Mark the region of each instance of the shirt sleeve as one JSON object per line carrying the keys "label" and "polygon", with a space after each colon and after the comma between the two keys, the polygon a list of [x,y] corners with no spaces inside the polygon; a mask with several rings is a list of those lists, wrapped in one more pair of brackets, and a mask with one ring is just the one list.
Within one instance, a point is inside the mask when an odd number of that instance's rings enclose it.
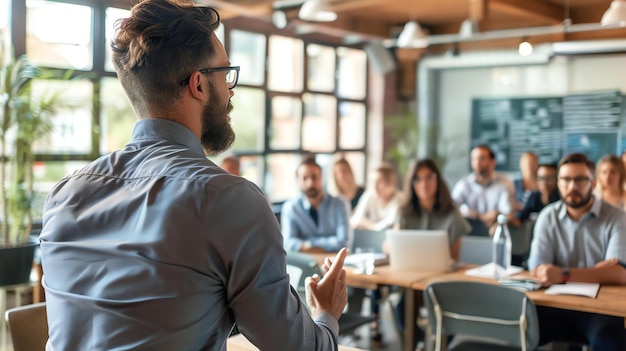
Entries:
{"label": "shirt sleeve", "polygon": [[450,240],[450,244],[452,244],[462,237],[470,233],[472,229],[471,225],[467,221],[460,213],[458,209],[455,208],[450,214],[452,216],[451,221],[451,227],[449,232]]}
{"label": "shirt sleeve", "polygon": [[499,195],[497,208],[499,213],[507,214],[511,213],[512,209],[512,199],[515,199],[514,198],[511,193],[507,186],[503,182],[502,186],[502,190]]}
{"label": "shirt sleeve", "polygon": [[290,285],[289,277],[286,272],[286,256],[281,244],[282,238],[280,230],[267,201],[252,185],[246,182],[230,187],[222,192],[208,211],[208,223],[212,223],[212,233],[220,233],[220,240],[211,240],[210,250],[208,260],[220,266],[213,269],[224,279],[225,295],[229,309],[233,315],[240,331],[261,350],[337,350],[338,323],[332,316],[325,314],[320,315],[317,322],[313,320],[294,289]]}
{"label": "shirt sleeve", "polygon": [[451,193],[451,197],[458,207],[459,206],[463,205],[465,203],[464,194],[464,179],[462,179],[458,181],[457,182],[454,186]]}
{"label": "shirt sleeve", "polygon": [[529,270],[532,270],[541,264],[555,264],[555,259],[554,252],[555,248],[553,235],[551,235],[552,226],[550,222],[550,216],[556,208],[550,207],[549,210],[545,210],[540,213],[535,223],[533,231],[533,238],[531,245],[528,263]]}
{"label": "shirt sleeve", "polygon": [[609,238],[605,258],[606,259],[616,258],[623,263],[626,262],[626,216],[622,210],[615,210],[614,213],[609,231]]}
{"label": "shirt sleeve", "polygon": [[296,223],[294,208],[294,203],[291,201],[286,201],[283,205],[281,211],[281,229],[283,234],[284,242],[284,246],[285,250],[290,251],[299,251],[304,241],[300,235]]}

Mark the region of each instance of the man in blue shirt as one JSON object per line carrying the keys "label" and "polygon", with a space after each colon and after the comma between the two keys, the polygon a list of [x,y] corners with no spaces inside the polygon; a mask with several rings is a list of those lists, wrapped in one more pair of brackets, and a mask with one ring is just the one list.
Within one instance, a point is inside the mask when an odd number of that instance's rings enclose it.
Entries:
{"label": "man in blue shirt", "polygon": [[347,251],[341,250],[334,262],[326,260],[324,277],[308,277],[306,287],[308,312],[290,284],[280,230],[266,198],[256,186],[243,178],[231,175],[206,158],[205,154],[221,152],[233,142],[234,134],[229,124],[230,100],[237,82],[239,66],[231,66],[224,48],[214,32],[220,24],[218,12],[208,7],[196,7],[191,1],[167,0],[144,0],[134,6],[129,17],[121,21],[112,45],[114,63],[118,77],[139,119],[134,126],[131,140],[123,149],[104,156],[60,181],[49,194],[44,207],[41,250],[49,327],[48,351],[148,350],[153,351],[192,350],[225,351],[227,338],[236,323],[240,332],[261,350],[337,350],[338,319],[346,305],[345,271],[341,268]]}
{"label": "man in blue shirt", "polygon": [[334,197],[322,190],[322,170],[313,158],[306,158],[297,168],[296,174],[301,193],[298,197],[287,201],[283,204],[281,215],[281,228],[285,239],[284,241],[285,249],[289,251],[314,252],[335,252],[346,245],[351,230],[349,225],[350,207],[341,197]]}

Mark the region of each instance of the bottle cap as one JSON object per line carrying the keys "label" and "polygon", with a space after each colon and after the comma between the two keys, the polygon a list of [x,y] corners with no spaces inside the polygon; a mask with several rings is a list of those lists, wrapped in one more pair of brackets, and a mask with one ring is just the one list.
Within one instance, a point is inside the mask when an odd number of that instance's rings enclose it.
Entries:
{"label": "bottle cap", "polygon": [[506,224],[507,220],[507,216],[503,214],[499,214],[497,217],[497,222],[500,224]]}

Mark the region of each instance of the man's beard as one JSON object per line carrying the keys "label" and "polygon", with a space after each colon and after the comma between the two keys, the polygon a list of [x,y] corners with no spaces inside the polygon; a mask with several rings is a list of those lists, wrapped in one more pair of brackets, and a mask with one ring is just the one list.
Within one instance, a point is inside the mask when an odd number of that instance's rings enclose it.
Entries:
{"label": "man's beard", "polygon": [[233,107],[229,99],[228,104],[222,106],[215,91],[215,87],[211,84],[210,88],[213,93],[208,102],[204,107],[202,117],[201,143],[206,154],[215,154],[228,149],[235,139],[235,134],[230,124],[230,119],[229,114]]}
{"label": "man's beard", "polygon": [[[569,207],[570,207],[574,209],[579,209],[584,207],[589,204],[593,195],[593,191],[590,189],[588,193],[584,196],[578,192],[574,190],[567,194],[566,196],[562,197],[563,202]],[[569,196],[572,194],[576,194],[580,199],[579,201],[573,200],[569,200]]]}
{"label": "man's beard", "polygon": [[318,189],[314,188],[311,188],[304,190],[304,192],[307,197],[307,198],[314,199],[318,197],[319,193]]}

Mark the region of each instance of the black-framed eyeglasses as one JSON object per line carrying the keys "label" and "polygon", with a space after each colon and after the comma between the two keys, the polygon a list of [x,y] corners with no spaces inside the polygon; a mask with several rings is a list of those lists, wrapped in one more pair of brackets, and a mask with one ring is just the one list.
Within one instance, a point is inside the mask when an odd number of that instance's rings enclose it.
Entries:
{"label": "black-framed eyeglasses", "polygon": [[[240,70],[240,66],[227,66],[225,67],[208,68],[199,70],[197,70],[201,73],[221,72],[226,71],[226,82],[229,89],[233,89],[237,85],[239,72]],[[181,82],[181,86],[188,85],[190,80],[191,74]]]}
{"label": "black-framed eyeglasses", "polygon": [[581,187],[587,185],[592,179],[592,178],[584,176],[581,176],[577,177],[573,177],[575,178],[567,177],[560,177],[558,178],[558,182],[565,186],[567,186],[573,182],[577,187]]}

